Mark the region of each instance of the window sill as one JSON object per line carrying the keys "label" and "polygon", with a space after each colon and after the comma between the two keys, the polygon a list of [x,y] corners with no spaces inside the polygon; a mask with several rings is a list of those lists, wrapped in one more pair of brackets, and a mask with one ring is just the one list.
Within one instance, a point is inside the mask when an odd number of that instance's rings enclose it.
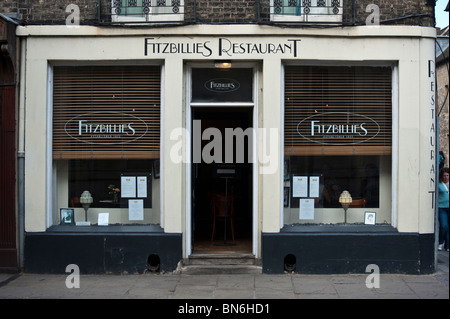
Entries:
{"label": "window sill", "polygon": [[103,233],[163,233],[164,231],[160,225],[115,225],[101,226],[95,225],[87,226],[65,225],[55,225],[48,228],[46,232],[49,233],[96,233],[94,234]]}
{"label": "window sill", "polygon": [[137,17],[129,16],[112,16],[112,23],[134,24],[153,23],[169,23],[184,22],[184,13],[180,14],[171,14],[153,15]]}
{"label": "window sill", "polygon": [[293,16],[285,15],[287,16],[278,15],[274,15],[272,16],[271,17],[271,22],[276,23],[311,23],[324,24],[331,23],[335,24],[338,23],[342,23],[342,16],[338,15],[334,16],[333,15],[327,16],[319,15],[297,16]]}
{"label": "window sill", "polygon": [[398,230],[392,226],[387,224],[374,225],[356,224],[335,224],[331,225],[317,224],[294,224],[292,225],[286,225],[281,229],[281,233],[376,233],[385,232],[398,233]]}

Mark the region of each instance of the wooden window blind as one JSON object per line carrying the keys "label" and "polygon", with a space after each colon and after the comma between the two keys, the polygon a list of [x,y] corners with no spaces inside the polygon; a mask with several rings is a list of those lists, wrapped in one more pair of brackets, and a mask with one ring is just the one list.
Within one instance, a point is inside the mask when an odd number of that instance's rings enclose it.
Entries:
{"label": "wooden window blind", "polygon": [[392,154],[392,71],[390,67],[336,66],[285,66],[285,98],[284,139],[285,155],[305,156],[310,155],[383,155]]}
{"label": "wooden window blind", "polygon": [[54,71],[53,102],[53,159],[149,159],[160,158],[160,66],[155,66],[55,66]]}

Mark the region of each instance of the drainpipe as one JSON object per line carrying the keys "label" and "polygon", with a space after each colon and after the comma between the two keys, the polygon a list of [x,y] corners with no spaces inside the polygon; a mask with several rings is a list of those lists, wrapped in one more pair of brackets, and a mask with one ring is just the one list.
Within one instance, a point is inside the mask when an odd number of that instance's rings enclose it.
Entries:
{"label": "drainpipe", "polygon": [[196,0],[194,0],[193,6],[194,16],[194,22],[196,23],[198,22],[197,17],[197,4]]}
{"label": "drainpipe", "polygon": [[101,0],[98,0],[97,7],[97,21],[99,25],[101,22],[101,11],[102,7],[101,4]]}
{"label": "drainpipe", "polygon": [[25,156],[24,152],[18,152],[18,170],[17,174],[18,178],[18,230],[19,234],[18,239],[19,243],[19,266],[22,270],[24,266],[23,262],[24,260],[24,238],[25,234],[24,227],[24,164]]}
{"label": "drainpipe", "polygon": [[27,52],[26,47],[27,43],[26,38],[20,40],[20,62],[19,66],[20,70],[19,80],[18,82],[20,86],[19,96],[18,119],[18,150],[17,154],[18,170],[17,174],[18,182],[18,225],[19,265],[22,270],[24,266],[25,217],[25,196],[24,192],[25,172],[25,151],[24,147],[25,143],[25,104],[26,96],[25,92],[26,88],[25,74],[26,66],[26,56]]}
{"label": "drainpipe", "polygon": [[352,25],[356,25],[356,0],[352,0]]}

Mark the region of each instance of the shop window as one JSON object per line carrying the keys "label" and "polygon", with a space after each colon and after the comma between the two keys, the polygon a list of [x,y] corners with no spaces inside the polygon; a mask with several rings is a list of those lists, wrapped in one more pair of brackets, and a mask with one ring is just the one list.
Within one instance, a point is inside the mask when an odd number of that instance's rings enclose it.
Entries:
{"label": "shop window", "polygon": [[182,21],[184,18],[184,0],[112,0],[112,22],[147,22]]}
{"label": "shop window", "polygon": [[[53,163],[56,183],[54,188],[56,211],[73,209],[75,221],[88,221],[96,225],[100,213],[108,213],[108,224],[158,224],[160,219],[160,199],[159,164],[160,142],[160,66],[88,66],[66,67],[55,66],[53,73]],[[87,215],[82,206],[81,194],[86,191],[90,192],[92,198]]]}
{"label": "shop window", "polygon": [[[355,224],[364,223],[365,212],[375,213],[377,223],[391,223],[391,166],[392,138],[392,72],[390,67],[369,67],[355,66],[351,67],[329,66],[285,66],[284,163],[284,224],[339,224],[345,222]],[[342,195],[346,190],[352,199],[347,212],[344,209]]]}
{"label": "shop window", "polygon": [[343,1],[337,0],[271,0],[271,17],[272,21],[285,22],[297,22],[336,23],[342,21],[343,7]]}
{"label": "shop window", "polygon": [[[152,194],[153,174],[152,170],[153,160],[70,160],[68,169],[69,175],[69,202],[67,203],[70,207],[74,207],[78,206],[80,194],[85,190],[89,190],[96,195],[93,202],[90,207],[98,207],[127,208],[129,198],[143,199],[144,208],[152,208]],[[135,194],[131,196],[124,195],[125,178],[133,178],[134,188],[130,190]],[[139,193],[136,188],[139,187]]]}

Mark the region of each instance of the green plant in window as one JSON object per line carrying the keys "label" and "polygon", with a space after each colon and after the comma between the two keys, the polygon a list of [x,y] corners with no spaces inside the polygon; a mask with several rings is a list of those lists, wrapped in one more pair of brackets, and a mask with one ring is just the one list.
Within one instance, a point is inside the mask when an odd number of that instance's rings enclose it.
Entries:
{"label": "green plant in window", "polygon": [[109,192],[109,194],[113,196],[113,202],[116,203],[118,202],[119,195],[120,191],[120,189],[115,187],[115,185],[110,185],[108,186]]}

